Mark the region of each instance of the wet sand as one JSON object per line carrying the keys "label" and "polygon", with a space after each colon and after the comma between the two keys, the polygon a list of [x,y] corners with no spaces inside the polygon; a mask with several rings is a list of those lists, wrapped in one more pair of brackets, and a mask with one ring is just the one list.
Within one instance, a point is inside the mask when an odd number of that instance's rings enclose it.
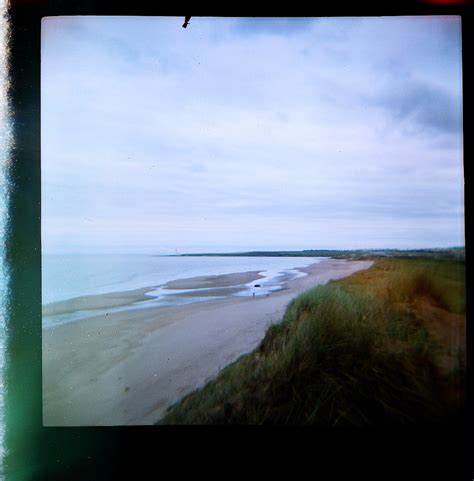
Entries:
{"label": "wet sand", "polygon": [[216,288],[233,286],[241,284],[245,284],[258,279],[263,278],[263,276],[259,275],[259,271],[250,271],[248,272],[228,274],[212,276],[200,276],[187,279],[180,279],[169,282],[162,287],[166,289],[186,289],[209,288]]}
{"label": "wet sand", "polygon": [[[262,278],[258,271],[247,271],[249,272],[235,273],[212,276],[201,276],[184,279],[173,280],[161,286],[153,286],[127,291],[116,292],[97,295],[86,295],[63,301],[47,304],[42,307],[42,316],[51,316],[69,314],[77,311],[107,309],[124,306],[152,299],[154,297],[146,293],[160,287],[164,289],[183,290],[183,292],[178,294],[179,297],[194,297],[199,295],[199,297],[224,296],[236,293],[241,289],[232,286],[242,285]],[[198,293],[185,291],[191,289],[204,289]]]}
{"label": "wet sand", "polygon": [[[300,269],[309,275],[287,282],[287,289],[266,296],[242,297],[194,303],[180,306],[130,310],[98,316],[43,330],[43,420],[45,426],[93,426],[153,424],[161,417],[168,406],[217,375],[220,370],[240,356],[256,348],[269,325],[280,320],[292,298],[313,286],[344,277],[372,265],[372,261],[353,261],[325,259],[319,263]],[[192,280],[173,281],[174,287],[207,283],[205,287],[225,287],[230,280],[224,276],[212,276],[212,278],[196,278]],[[124,301],[132,293],[113,294],[114,302]],[[144,294],[147,290],[130,291],[136,296]],[[112,295],[105,295],[108,303]]]}
{"label": "wet sand", "polygon": [[68,300],[49,304],[42,306],[42,316],[51,316],[63,314],[67,314],[82,310],[91,310],[106,309],[129,305],[133,303],[147,300],[153,297],[145,294],[152,289],[148,287],[144,288],[120,292],[108,293],[100,295],[92,295],[82,296]]}

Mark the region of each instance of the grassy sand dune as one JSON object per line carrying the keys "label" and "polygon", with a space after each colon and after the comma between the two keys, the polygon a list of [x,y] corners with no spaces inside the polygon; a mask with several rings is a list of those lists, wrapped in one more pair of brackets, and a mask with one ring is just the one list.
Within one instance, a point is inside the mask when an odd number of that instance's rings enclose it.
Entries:
{"label": "grassy sand dune", "polygon": [[268,424],[365,425],[393,423],[445,422],[462,412],[465,361],[465,323],[464,262],[411,259],[385,259],[377,261],[371,269],[357,273],[347,278],[311,289],[291,302],[281,323],[271,326],[260,345],[253,353],[243,356],[222,371],[214,381],[187,396],[169,410],[160,424]]}

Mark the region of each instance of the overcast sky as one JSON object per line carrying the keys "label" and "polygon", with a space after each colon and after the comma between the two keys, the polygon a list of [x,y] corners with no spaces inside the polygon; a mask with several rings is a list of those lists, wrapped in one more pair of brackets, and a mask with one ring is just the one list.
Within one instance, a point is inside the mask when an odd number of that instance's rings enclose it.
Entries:
{"label": "overcast sky", "polygon": [[464,245],[462,145],[462,105],[460,20],[456,17],[253,19],[193,18],[187,29],[180,28],[184,18],[132,17],[53,17],[42,20],[42,240],[44,252],[149,252],[158,253],[325,248],[439,247]]}

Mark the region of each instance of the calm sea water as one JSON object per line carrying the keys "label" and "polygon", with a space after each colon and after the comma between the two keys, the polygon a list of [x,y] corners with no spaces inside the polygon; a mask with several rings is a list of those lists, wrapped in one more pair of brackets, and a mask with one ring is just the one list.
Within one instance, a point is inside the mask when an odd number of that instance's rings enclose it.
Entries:
{"label": "calm sea water", "polygon": [[[180,298],[175,291],[160,289],[160,286],[172,280],[209,275],[216,275],[250,271],[258,271],[264,277],[257,282],[262,286],[257,291],[258,296],[281,288],[286,280],[305,275],[296,269],[319,262],[321,258],[307,257],[163,257],[145,255],[81,255],[42,255],[42,299],[43,305],[87,295],[92,295],[131,290],[150,286],[149,294],[153,296],[154,306],[197,301],[205,299],[198,296],[191,298]],[[43,318],[43,325],[47,326],[75,320],[99,313],[83,311],[55,318]],[[241,286],[241,290],[236,295],[253,295],[251,283]],[[151,303],[140,303],[140,307],[151,307]]]}

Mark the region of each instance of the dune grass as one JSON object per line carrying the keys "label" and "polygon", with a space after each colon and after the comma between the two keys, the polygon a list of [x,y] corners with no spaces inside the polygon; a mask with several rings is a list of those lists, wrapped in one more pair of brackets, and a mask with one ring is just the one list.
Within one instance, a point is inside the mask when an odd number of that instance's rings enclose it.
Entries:
{"label": "dune grass", "polygon": [[445,422],[456,408],[445,394],[445,386],[438,367],[438,360],[444,346],[430,335],[417,310],[417,303],[421,298],[445,312],[460,314],[464,313],[464,263],[444,261],[408,260],[380,260],[369,270],[357,273],[348,278],[311,289],[291,302],[281,322],[270,327],[257,350],[242,357],[222,371],[217,378],[199,390],[187,396],[169,410],[161,424],[301,424],[334,426],[341,425],[368,425],[431,422]]}

